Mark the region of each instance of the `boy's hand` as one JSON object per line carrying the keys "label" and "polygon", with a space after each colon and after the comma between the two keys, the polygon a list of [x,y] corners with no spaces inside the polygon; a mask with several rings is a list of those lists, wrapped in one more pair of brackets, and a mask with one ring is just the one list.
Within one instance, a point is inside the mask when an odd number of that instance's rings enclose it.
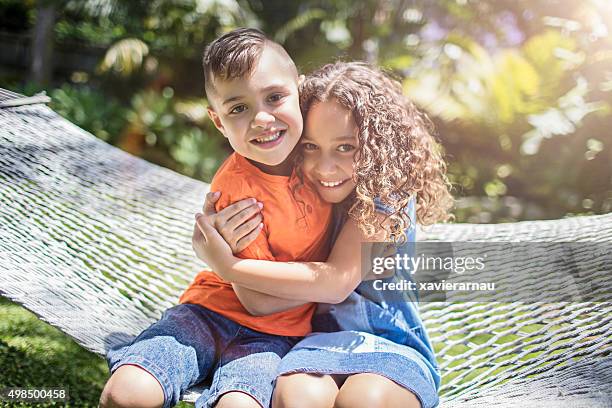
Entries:
{"label": "boy's hand", "polygon": [[239,253],[251,244],[257,237],[263,226],[262,221],[262,217],[260,212],[263,207],[263,203],[259,203],[254,199],[245,199],[232,204],[217,213],[215,210],[215,204],[220,196],[219,192],[207,193],[203,209],[203,215],[209,220],[209,224],[212,225],[229,245],[234,254]]}

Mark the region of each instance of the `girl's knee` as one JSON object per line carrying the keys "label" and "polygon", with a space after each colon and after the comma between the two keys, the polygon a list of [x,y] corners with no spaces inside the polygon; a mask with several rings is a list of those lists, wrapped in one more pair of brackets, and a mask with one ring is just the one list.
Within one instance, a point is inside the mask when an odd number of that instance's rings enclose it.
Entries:
{"label": "girl's knee", "polygon": [[327,408],[331,407],[338,392],[337,386],[334,380],[328,375],[322,375],[306,374],[301,373],[278,377],[272,399],[272,408]]}
{"label": "girl's knee", "polygon": [[349,377],[340,390],[334,404],[334,408],[421,408],[420,403],[414,394],[396,383],[384,377],[374,374],[359,374]]}
{"label": "girl's knee", "polygon": [[381,390],[371,386],[366,388],[357,390],[350,387],[347,388],[343,387],[338,394],[333,405],[334,408],[387,408],[385,397]]}
{"label": "girl's knee", "polygon": [[215,408],[261,408],[261,406],[254,398],[247,394],[242,392],[235,391],[233,392],[229,392],[222,395],[215,406]]}
{"label": "girl's knee", "polygon": [[150,408],[157,408],[162,406],[164,402],[164,395],[160,384],[152,375],[145,370],[139,367],[131,365],[125,365],[120,367],[114,372],[105,385],[100,398],[99,405],[103,408],[129,408],[133,407]]}

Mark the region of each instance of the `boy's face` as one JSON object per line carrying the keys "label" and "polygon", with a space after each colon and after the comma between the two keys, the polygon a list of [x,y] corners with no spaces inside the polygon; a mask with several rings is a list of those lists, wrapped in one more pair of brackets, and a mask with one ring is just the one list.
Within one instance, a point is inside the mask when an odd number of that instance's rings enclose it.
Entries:
{"label": "boy's face", "polygon": [[250,76],[226,81],[214,79],[214,88],[209,96],[210,106],[208,112],[215,125],[228,140],[235,151],[250,160],[269,166],[277,166],[287,159],[299,140],[303,129],[303,120],[300,112],[297,77],[286,57],[272,47],[266,46],[263,50],[259,59]]}

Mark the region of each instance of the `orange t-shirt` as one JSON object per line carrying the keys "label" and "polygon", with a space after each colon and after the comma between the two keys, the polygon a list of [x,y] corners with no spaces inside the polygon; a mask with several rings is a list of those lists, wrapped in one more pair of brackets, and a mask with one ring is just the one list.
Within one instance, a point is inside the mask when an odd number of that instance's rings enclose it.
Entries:
{"label": "orange t-shirt", "polygon": [[[266,174],[253,165],[237,153],[233,153],[218,170],[211,184],[211,191],[220,191],[221,195],[216,205],[217,212],[232,203],[243,199],[253,197],[264,204],[262,211],[264,225],[262,231],[251,245],[238,254],[239,258],[279,261],[325,261],[329,253],[329,236],[328,232],[331,222],[331,205],[323,201],[307,181],[301,187],[298,177],[293,173],[290,177]],[[291,336],[304,336],[311,332],[311,320],[316,304],[310,303],[285,311],[265,316],[253,316],[246,311],[238,299],[230,283],[223,280],[210,270],[201,271],[179,299],[180,303],[191,303],[203,306],[253,330],[276,335]]]}

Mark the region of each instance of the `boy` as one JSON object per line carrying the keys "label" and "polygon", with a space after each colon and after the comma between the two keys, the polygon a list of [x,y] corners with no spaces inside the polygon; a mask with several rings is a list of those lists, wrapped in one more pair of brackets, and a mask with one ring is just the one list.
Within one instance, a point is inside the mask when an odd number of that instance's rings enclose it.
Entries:
{"label": "boy", "polygon": [[[109,352],[107,358],[112,375],[101,396],[101,406],[134,406],[169,407],[175,404],[184,390],[212,375],[212,387],[196,401],[196,406],[237,407],[268,407],[278,363],[300,337],[309,334],[314,305],[272,297],[225,282],[211,271],[202,271],[180,298],[180,304],[167,310],[160,320],[140,334],[131,344]],[[291,154],[301,135],[303,123],[299,106],[297,69],[285,50],[256,29],[237,29],[219,38],[206,48],[204,55],[205,88],[210,105],[209,114],[215,125],[235,150],[216,173],[210,190],[222,192],[217,209],[244,198],[253,197],[264,203],[262,231],[256,241],[238,255],[244,258],[289,261],[322,261],[327,258],[328,246],[327,232],[331,219],[331,206],[322,201],[310,185],[301,183],[294,174]],[[264,316],[254,316],[245,309],[255,311],[264,303],[268,314],[276,301],[280,311],[291,305],[292,309]]]}

